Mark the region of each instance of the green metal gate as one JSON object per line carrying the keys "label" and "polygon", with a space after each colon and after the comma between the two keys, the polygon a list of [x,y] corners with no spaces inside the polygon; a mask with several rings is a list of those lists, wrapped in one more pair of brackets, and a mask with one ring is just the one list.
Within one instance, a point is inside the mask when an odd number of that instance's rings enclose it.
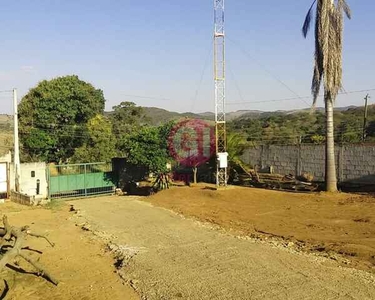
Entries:
{"label": "green metal gate", "polygon": [[84,197],[88,196],[113,193],[116,186],[116,181],[111,164],[103,163],[87,163],[85,164],[49,165],[48,169],[49,193],[49,198],[53,199],[60,198],[65,198]]}

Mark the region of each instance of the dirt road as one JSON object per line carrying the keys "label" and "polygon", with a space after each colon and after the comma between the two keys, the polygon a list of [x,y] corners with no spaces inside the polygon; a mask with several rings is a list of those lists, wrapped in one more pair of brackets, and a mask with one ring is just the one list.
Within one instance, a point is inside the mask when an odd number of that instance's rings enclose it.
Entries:
{"label": "dirt road", "polygon": [[215,192],[203,184],[192,187],[180,187],[167,190],[145,199],[155,205],[170,209],[186,216],[193,217],[216,224],[228,230],[236,231],[246,236],[269,237],[278,237],[293,242],[305,251],[313,251],[339,259],[343,256],[342,262],[344,266],[349,260],[350,266],[370,271],[375,274],[375,197],[370,195],[358,195],[342,193],[335,194],[323,193],[303,194],[232,186]]}
{"label": "dirt road", "polygon": [[335,262],[311,255],[299,253],[264,242],[241,238],[193,220],[184,218],[168,210],[156,207],[135,197],[105,197],[93,199],[87,199],[69,202],[79,211],[76,222],[88,221],[94,231],[105,232],[112,235],[112,240],[125,255],[123,263],[122,274],[145,299],[375,299],[375,281],[372,275],[358,270],[339,267]]}

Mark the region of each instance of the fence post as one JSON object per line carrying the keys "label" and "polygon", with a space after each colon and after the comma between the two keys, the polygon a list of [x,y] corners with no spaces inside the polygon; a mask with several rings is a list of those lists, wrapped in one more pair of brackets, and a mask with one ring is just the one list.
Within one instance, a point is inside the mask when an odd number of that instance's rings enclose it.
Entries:
{"label": "fence post", "polygon": [[343,150],[343,146],[342,143],[339,147],[339,156],[338,163],[339,173],[338,180],[340,184],[343,180],[343,154],[344,148]]}
{"label": "fence post", "polygon": [[84,164],[84,188],[85,196],[87,196],[87,188],[86,175],[87,171],[86,166],[88,165]]}
{"label": "fence post", "polygon": [[301,136],[299,136],[297,147],[297,153],[296,170],[296,174],[294,175],[299,176],[301,175]]}

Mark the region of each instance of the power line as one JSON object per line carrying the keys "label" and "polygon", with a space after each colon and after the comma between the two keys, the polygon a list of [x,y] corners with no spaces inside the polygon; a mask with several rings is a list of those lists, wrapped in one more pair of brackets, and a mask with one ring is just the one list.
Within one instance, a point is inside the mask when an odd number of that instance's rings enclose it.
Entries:
{"label": "power line", "polygon": [[195,96],[194,96],[192,105],[191,106],[191,111],[192,111],[195,105],[196,99],[197,101],[198,94],[202,84],[204,75],[208,65],[209,57],[211,56],[212,50],[211,44],[213,43],[213,39],[212,38],[208,53],[207,54],[204,64],[203,70],[202,70],[199,82],[197,88],[195,92]]}
{"label": "power line", "polygon": [[230,73],[233,78],[235,85],[236,88],[240,98],[243,103],[244,101],[244,99],[241,91],[238,84],[235,76],[230,66],[231,65],[227,63],[227,67]]}
{"label": "power line", "polygon": [[303,97],[301,97],[293,90],[286,84],[277,76],[275,75],[270,71],[262,64],[255,59],[251,54],[238,44],[230,38],[228,36],[228,40],[238,47],[245,55],[257,64],[268,74],[272,77],[287,89],[297,97],[297,99],[302,100],[306,105],[310,106],[310,104],[303,100]]}
{"label": "power line", "polygon": [[[312,96],[297,96],[299,97],[285,98],[271,99],[267,100],[251,101],[231,102],[227,102],[226,105],[234,105],[251,104],[262,103],[275,102],[290,101],[302,99],[312,99]],[[150,96],[130,95],[125,95],[123,96],[132,97],[149,99],[160,100],[171,101],[175,101],[175,100],[167,98],[161,98]],[[357,93],[368,92],[375,91],[375,87],[370,89],[359,90],[351,91],[347,91],[339,93],[337,94],[340,95],[345,95]],[[318,98],[324,97],[323,95],[319,95]]]}
{"label": "power line", "polygon": [[50,126],[48,127],[40,127],[34,126],[33,122],[32,124],[24,124],[25,126],[29,126],[33,128],[43,128],[55,130],[61,129],[61,127],[73,127],[73,129],[87,129],[87,124],[67,124],[49,123],[45,123],[44,126]]}
{"label": "power line", "polygon": [[[229,105],[236,105],[249,104],[260,103],[275,102],[290,101],[299,99],[303,98],[304,99],[310,99],[313,97],[311,96],[304,96],[302,97],[287,98],[275,99],[266,100],[258,101],[252,101],[234,102],[230,102],[226,104]],[[357,93],[361,93],[366,92],[375,91],[375,88],[371,88],[373,89],[360,90],[354,91],[349,91],[338,93],[338,95],[345,95]],[[324,97],[324,95],[320,95],[317,97]]]}

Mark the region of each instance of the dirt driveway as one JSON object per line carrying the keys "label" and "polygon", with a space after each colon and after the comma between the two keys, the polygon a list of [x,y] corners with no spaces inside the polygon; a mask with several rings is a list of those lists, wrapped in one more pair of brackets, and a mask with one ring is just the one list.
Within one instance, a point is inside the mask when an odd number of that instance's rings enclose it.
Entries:
{"label": "dirt driveway", "polygon": [[122,265],[121,274],[138,292],[145,299],[362,299],[375,299],[375,281],[373,275],[359,270],[339,267],[336,262],[309,254],[297,253],[292,250],[265,242],[237,237],[207,224],[183,217],[163,208],[156,207],[135,197],[113,197],[79,200],[70,202],[79,211],[76,222],[88,222],[93,231],[111,235],[111,241],[123,255],[118,265]]}
{"label": "dirt driveway", "polygon": [[371,271],[375,274],[375,197],[370,195],[358,195],[342,193],[335,194],[319,193],[304,194],[231,186],[224,190],[214,191],[208,186],[203,184],[192,187],[180,187],[161,192],[144,199],[155,205],[170,209],[186,216],[193,217],[216,224],[228,230],[235,231],[245,236],[268,237],[289,241],[305,251],[313,251],[342,261],[343,265],[350,263],[350,266]]}

